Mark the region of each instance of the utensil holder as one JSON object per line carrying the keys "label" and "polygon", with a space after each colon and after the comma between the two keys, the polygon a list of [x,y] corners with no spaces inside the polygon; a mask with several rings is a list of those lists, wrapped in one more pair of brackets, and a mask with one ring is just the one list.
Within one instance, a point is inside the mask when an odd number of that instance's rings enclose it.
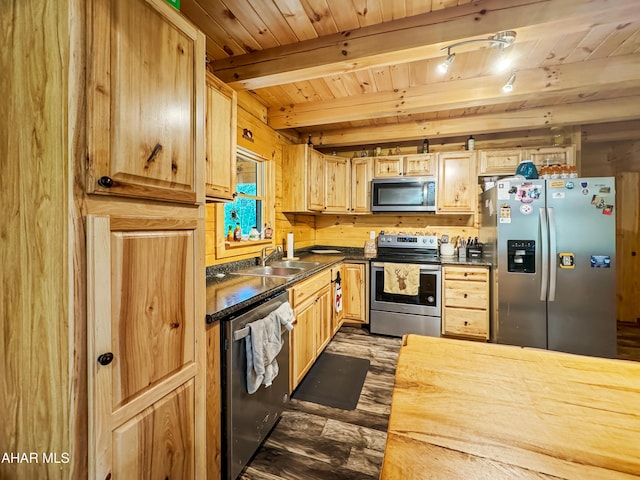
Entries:
{"label": "utensil holder", "polygon": [[440,246],[440,252],[441,256],[449,257],[453,256],[455,252],[455,248],[453,243],[442,243]]}

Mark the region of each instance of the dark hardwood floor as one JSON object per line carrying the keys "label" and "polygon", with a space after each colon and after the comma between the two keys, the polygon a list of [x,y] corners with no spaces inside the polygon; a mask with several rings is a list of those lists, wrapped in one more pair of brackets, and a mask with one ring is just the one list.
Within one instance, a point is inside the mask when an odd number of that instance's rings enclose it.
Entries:
{"label": "dark hardwood floor", "polygon": [[362,480],[378,478],[383,458],[395,371],[401,339],[372,335],[365,329],[343,326],[325,350],[329,352],[369,359],[371,363],[357,407],[352,411],[327,407],[308,402],[292,399],[279,422],[252,460],[240,478],[244,480],[288,480],[355,479]]}
{"label": "dark hardwood floor", "polygon": [[[371,363],[357,408],[353,411],[330,408],[308,402],[292,399],[281,419],[240,477],[241,480],[378,480],[383,457],[395,370],[401,339],[372,335],[365,328],[343,327],[327,347],[326,351],[369,359]],[[618,357],[622,359],[640,361],[640,324],[618,324]]]}

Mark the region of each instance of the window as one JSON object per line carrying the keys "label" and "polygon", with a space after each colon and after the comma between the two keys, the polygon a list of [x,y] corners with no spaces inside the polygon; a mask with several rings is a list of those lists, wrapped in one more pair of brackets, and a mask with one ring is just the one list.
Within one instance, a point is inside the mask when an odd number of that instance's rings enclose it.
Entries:
{"label": "window", "polygon": [[234,202],[225,204],[224,209],[224,223],[226,232],[230,226],[234,230],[239,223],[245,240],[252,227],[256,227],[258,231],[262,231],[264,214],[263,215],[264,195],[264,163],[253,159],[247,154],[239,150],[236,165],[236,189],[237,195]]}

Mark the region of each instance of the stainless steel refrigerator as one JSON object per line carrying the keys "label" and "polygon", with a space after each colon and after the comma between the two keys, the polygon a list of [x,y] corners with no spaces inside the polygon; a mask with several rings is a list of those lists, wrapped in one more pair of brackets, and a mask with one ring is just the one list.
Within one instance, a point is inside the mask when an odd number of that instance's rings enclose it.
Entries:
{"label": "stainless steel refrigerator", "polygon": [[481,194],[480,239],[485,245],[484,257],[491,260],[493,267],[494,306],[491,325],[491,340],[498,343],[535,347],[572,353],[612,358],[616,356],[615,193],[614,177],[536,180],[503,180]]}

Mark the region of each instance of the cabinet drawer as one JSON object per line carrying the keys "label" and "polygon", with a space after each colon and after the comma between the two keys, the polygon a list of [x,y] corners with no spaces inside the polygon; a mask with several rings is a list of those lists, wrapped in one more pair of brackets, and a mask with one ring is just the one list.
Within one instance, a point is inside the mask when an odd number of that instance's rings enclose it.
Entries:
{"label": "cabinet drawer", "polygon": [[463,307],[487,310],[489,302],[488,285],[482,282],[453,281],[447,281],[444,291],[444,300],[443,305],[446,307]]}
{"label": "cabinet drawer", "polygon": [[476,337],[480,337],[488,339],[488,312],[484,310],[473,310],[461,308],[445,308],[444,313],[443,334],[471,336]]}
{"label": "cabinet drawer", "polygon": [[312,277],[301,282],[293,286],[290,290],[290,303],[294,308],[306,300],[312,297],[323,287],[330,284],[331,280],[331,270],[328,269],[317,274]]}
{"label": "cabinet drawer", "polygon": [[488,268],[466,267],[448,266],[444,268],[444,280],[462,280],[467,281],[488,282],[489,274]]}

